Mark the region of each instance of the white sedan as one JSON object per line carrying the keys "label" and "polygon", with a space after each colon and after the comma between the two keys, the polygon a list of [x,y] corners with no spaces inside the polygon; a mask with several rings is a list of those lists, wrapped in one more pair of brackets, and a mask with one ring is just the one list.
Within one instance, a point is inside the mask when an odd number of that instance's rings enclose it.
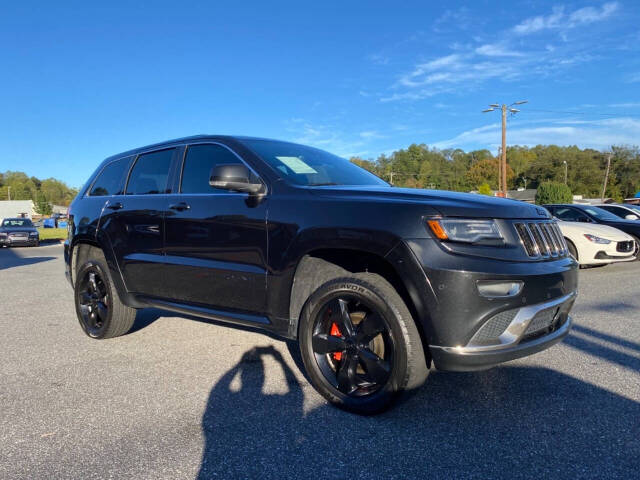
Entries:
{"label": "white sedan", "polygon": [[631,261],[636,258],[636,245],[633,238],[625,233],[615,228],[604,225],[562,221],[558,220],[558,224],[566,240],[570,254],[583,266],[590,266],[601,265],[616,262]]}

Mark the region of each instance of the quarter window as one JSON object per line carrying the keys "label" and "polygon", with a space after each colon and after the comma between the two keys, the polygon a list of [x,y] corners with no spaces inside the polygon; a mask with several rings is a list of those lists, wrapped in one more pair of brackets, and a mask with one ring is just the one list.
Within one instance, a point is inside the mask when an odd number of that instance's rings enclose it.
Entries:
{"label": "quarter window", "polygon": [[99,175],[93,185],[89,194],[91,196],[100,196],[119,195],[123,193],[124,180],[130,163],[131,157],[127,157],[112,162],[105,167]]}
{"label": "quarter window", "polygon": [[181,193],[216,193],[220,192],[229,193],[226,190],[214,188],[209,185],[209,180],[211,171],[214,166],[222,164],[238,164],[242,163],[237,156],[226,148],[220,145],[211,144],[189,145],[184,163],[182,175],[181,188]]}
{"label": "quarter window", "polygon": [[127,187],[126,194],[153,194],[168,193],[167,186],[167,182],[171,163],[173,155],[175,149],[170,149],[146,154],[140,156],[134,166],[129,179]]}

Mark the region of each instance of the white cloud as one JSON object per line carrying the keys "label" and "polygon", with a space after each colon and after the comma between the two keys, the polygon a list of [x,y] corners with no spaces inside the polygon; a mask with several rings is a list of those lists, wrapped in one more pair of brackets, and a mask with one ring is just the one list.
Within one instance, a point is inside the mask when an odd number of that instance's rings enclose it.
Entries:
{"label": "white cloud", "polygon": [[584,7],[567,14],[562,6],[557,6],[553,8],[551,14],[537,16],[526,19],[514,27],[512,31],[519,35],[527,35],[546,30],[574,28],[583,25],[585,25],[604,20],[609,17],[618,10],[619,6],[618,2],[606,2],[601,8],[591,7]]}
{"label": "white cloud", "polygon": [[514,27],[513,31],[518,34],[523,35],[534,33],[543,30],[559,27],[564,16],[564,7],[554,7],[552,14],[545,16],[538,16],[526,19]]}
{"label": "white cloud", "polygon": [[617,108],[635,108],[640,107],[640,102],[628,102],[624,103],[619,103],[609,104],[608,107]]}
{"label": "white cloud", "polygon": [[640,82],[640,72],[639,72],[628,75],[626,78],[626,82],[629,83],[636,83]]}
{"label": "white cloud", "polygon": [[508,49],[504,45],[496,44],[485,44],[475,49],[475,53],[486,56],[493,57],[516,57],[523,56],[523,53]]}
{"label": "white cloud", "polygon": [[387,56],[382,54],[371,54],[367,56],[367,59],[371,62],[378,65],[387,65],[391,59]]}
{"label": "white cloud", "polygon": [[[539,144],[576,145],[583,148],[606,149],[613,145],[629,145],[638,144],[640,136],[640,119],[624,118],[597,120],[592,121],[586,120],[562,121],[560,125],[551,122],[542,126],[531,124],[512,126],[507,131],[507,140],[510,145],[521,145],[534,146]],[[434,143],[437,148],[478,148],[489,147],[496,152],[500,138],[500,124],[495,123],[466,131],[452,138]]]}
{"label": "white cloud", "polygon": [[599,9],[592,7],[585,7],[575,11],[569,15],[569,25],[575,26],[581,24],[587,24],[604,20],[617,10],[619,6],[618,2],[608,2],[603,5],[601,9]]}

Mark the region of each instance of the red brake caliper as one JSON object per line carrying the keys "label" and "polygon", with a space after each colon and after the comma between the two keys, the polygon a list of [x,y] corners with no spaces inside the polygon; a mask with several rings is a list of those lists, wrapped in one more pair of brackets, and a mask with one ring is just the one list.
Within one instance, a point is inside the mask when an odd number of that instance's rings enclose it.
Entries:
{"label": "red brake caliper", "polygon": [[[332,336],[336,336],[340,337],[342,336],[340,331],[336,323],[332,323],[330,331],[330,335]],[[334,352],[332,355],[334,360],[339,361],[340,361],[342,357],[342,353],[340,352]]]}

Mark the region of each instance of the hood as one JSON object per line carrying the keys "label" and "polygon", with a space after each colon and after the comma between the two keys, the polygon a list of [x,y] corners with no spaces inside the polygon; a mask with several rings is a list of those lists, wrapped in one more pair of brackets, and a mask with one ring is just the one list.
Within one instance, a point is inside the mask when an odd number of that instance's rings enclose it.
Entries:
{"label": "hood", "polygon": [[17,227],[19,226],[14,227],[10,227],[9,226],[5,227],[0,227],[0,232],[6,233],[19,232],[37,232],[37,228],[31,226]]}
{"label": "hood", "polygon": [[563,233],[568,236],[570,232],[579,235],[589,234],[601,237],[610,240],[619,242],[620,241],[627,241],[632,240],[632,237],[618,229],[610,226],[599,224],[592,224],[580,222],[568,222],[559,220],[558,223]]}
{"label": "hood", "polygon": [[541,207],[514,200],[477,194],[463,193],[439,190],[433,190],[402,188],[379,186],[351,186],[337,187],[307,187],[313,195],[361,201],[394,202],[415,204],[428,206],[434,209],[444,216],[480,218],[500,218],[513,219],[517,218],[538,219],[550,218],[548,211]]}

